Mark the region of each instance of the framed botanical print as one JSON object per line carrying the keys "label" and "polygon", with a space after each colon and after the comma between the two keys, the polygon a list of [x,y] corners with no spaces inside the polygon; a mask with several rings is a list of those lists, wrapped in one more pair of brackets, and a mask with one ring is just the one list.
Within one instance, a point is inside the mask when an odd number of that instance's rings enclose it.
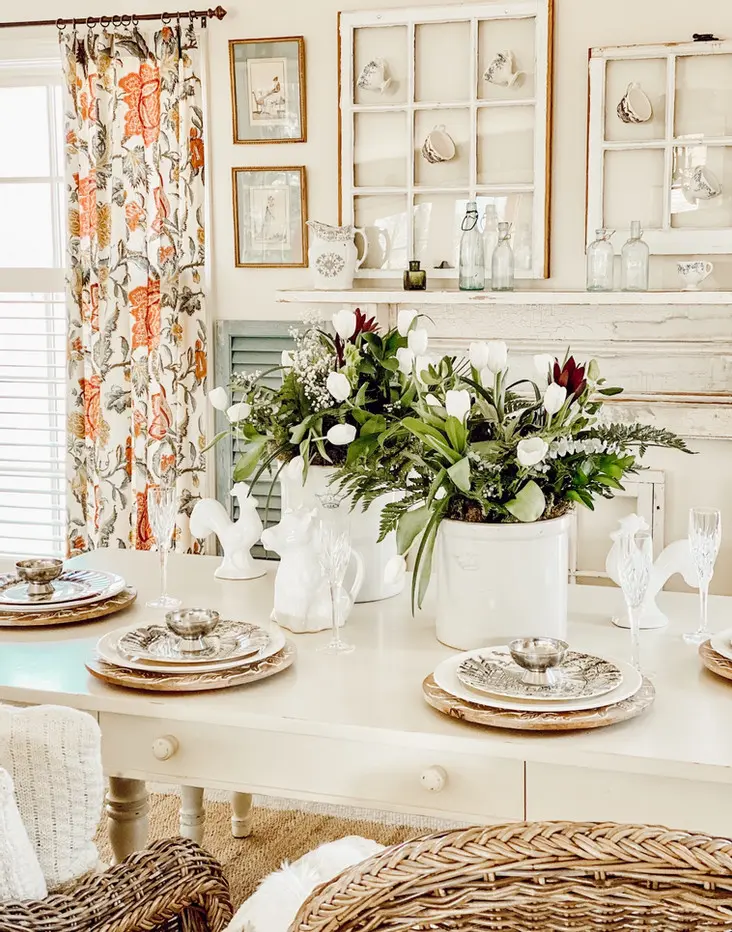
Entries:
{"label": "framed botanical print", "polygon": [[307,263],[306,236],[306,179],[304,166],[254,167],[232,168],[235,245],[235,266],[240,267],[305,267]]}
{"label": "framed botanical print", "polygon": [[230,40],[229,45],[234,143],[245,144],[306,141],[306,106],[304,37],[298,36],[281,38]]}

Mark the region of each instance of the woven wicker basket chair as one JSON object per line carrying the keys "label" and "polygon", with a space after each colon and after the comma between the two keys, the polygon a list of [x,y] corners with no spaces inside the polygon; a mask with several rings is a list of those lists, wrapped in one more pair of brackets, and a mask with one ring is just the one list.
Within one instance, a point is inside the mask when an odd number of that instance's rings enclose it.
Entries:
{"label": "woven wicker basket chair", "polygon": [[228,885],[218,862],[193,842],[181,837],[155,843],[145,850],[131,855],[119,864],[99,874],[88,875],[63,893],[56,893],[41,901],[0,904],[0,932],[221,932],[228,924],[233,914]]}
{"label": "woven wicker basket chair", "polygon": [[299,912],[289,932],[413,932],[417,930],[551,932],[598,929],[662,930],[666,932],[732,929],[732,841],[658,827],[604,823],[536,822],[472,828],[429,835],[390,848],[348,870],[315,891]]}

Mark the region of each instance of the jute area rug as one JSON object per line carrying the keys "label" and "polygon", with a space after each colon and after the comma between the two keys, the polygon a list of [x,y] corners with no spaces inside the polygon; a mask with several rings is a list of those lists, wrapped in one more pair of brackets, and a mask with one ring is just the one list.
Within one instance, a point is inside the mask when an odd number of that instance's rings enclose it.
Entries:
{"label": "jute area rug", "polygon": [[[287,860],[295,860],[321,844],[350,835],[366,837],[385,845],[395,844],[419,834],[425,830],[418,827],[316,814],[294,809],[255,808],[253,832],[249,838],[238,840],[232,837],[230,829],[230,807],[224,803],[207,800],[204,845],[222,864],[231,887],[232,899],[236,908],[253,893],[260,881]],[[178,834],[179,798],[175,795],[152,794],[150,798],[149,840],[153,841]],[[103,819],[97,839],[101,857],[106,863],[112,858]]]}

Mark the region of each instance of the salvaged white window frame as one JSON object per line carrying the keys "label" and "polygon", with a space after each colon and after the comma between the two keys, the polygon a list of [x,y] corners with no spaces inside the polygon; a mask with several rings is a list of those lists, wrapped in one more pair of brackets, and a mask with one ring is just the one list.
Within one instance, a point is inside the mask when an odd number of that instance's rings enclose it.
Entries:
{"label": "salvaged white window frame", "polygon": [[[382,195],[406,195],[408,222],[408,252],[413,255],[414,236],[413,209],[415,194],[456,194],[455,186],[419,186],[415,184],[414,156],[415,152],[414,115],[417,110],[469,109],[470,140],[468,196],[533,193],[532,230],[532,269],[515,273],[518,278],[539,279],[549,277],[548,211],[550,198],[552,30],[553,0],[508,0],[502,3],[487,2],[360,12],[340,13],[340,136],[341,222],[354,223],[354,197],[359,194]],[[488,19],[535,18],[535,97],[521,101],[487,100],[478,97],[478,23]],[[478,112],[481,108],[521,106],[534,106],[534,184],[496,185],[477,185]],[[464,50],[471,60],[471,94],[469,100],[432,103],[415,102],[415,32],[420,23],[470,23],[470,46]],[[408,81],[407,100],[401,103],[380,103],[376,106],[355,104],[354,37],[360,27],[407,26]],[[407,112],[408,179],[405,186],[357,188],[355,184],[354,161],[354,114],[365,110],[372,112]],[[401,270],[377,269],[360,269],[357,277],[385,279],[401,277]],[[456,269],[427,269],[430,278],[456,278]]]}
{"label": "salvaged white window frame", "polygon": [[[644,230],[644,238],[653,254],[668,255],[717,254],[732,252],[732,229],[675,228],[671,227],[671,183],[674,149],[691,143],[713,146],[732,146],[732,136],[674,136],[676,92],[676,64],[679,57],[732,54],[732,40],[597,48],[590,49],[589,68],[588,165],[586,241],[588,245],[595,239],[595,231],[604,227],[604,162],[606,153],[612,151],[664,150],[664,188],[662,228]],[[645,59],[666,59],[665,133],[663,138],[633,141],[605,141],[605,125],[606,107],[616,107],[617,101],[608,102],[606,98],[607,63],[614,61],[642,60]],[[617,230],[612,241],[618,255],[630,233],[629,229]]]}

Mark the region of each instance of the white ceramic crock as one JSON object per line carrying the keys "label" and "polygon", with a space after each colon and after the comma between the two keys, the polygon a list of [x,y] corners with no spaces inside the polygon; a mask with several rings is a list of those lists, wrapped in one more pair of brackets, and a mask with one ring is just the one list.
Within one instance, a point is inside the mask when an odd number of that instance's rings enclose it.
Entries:
{"label": "white ceramic crock", "polygon": [[[356,599],[357,603],[382,600],[396,595],[404,589],[405,577],[403,573],[394,575],[387,572],[387,564],[397,555],[396,538],[394,533],[389,534],[382,542],[377,543],[382,509],[387,502],[399,500],[397,492],[376,499],[364,512],[358,504],[351,514],[352,547],[361,555],[364,566],[364,578]],[[316,509],[318,502],[316,496],[330,490],[329,481],[335,470],[329,467],[310,465],[304,485],[300,474],[285,467],[280,474],[282,505],[283,511],[304,506]]]}
{"label": "white ceramic crock", "polygon": [[567,622],[568,551],[570,520],[568,515],[557,519],[519,524],[483,524],[442,520],[438,534],[434,571],[437,588],[436,635],[443,644],[462,650],[468,650],[517,637],[542,636],[565,639]]}

